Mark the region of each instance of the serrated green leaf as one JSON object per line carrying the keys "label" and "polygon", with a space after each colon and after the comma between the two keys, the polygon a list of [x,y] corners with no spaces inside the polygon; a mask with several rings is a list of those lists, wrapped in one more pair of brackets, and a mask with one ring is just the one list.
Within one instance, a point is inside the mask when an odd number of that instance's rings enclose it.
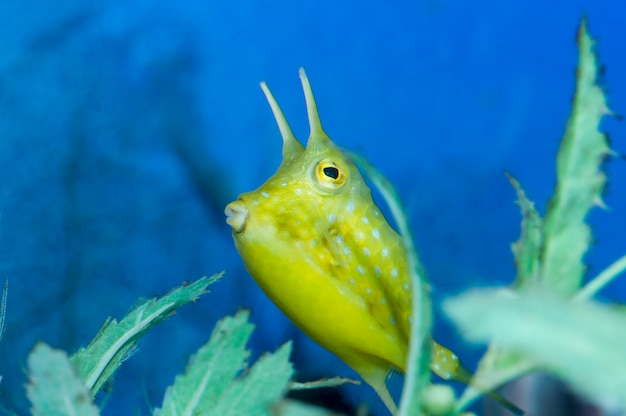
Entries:
{"label": "serrated green leaf", "polygon": [[208,416],[268,416],[272,415],[270,406],[276,403],[286,389],[293,372],[292,364],[288,361],[291,350],[291,344],[289,341],[272,354],[267,354],[260,358],[245,376],[234,381],[224,392],[220,397],[215,407],[204,413]]}
{"label": "serrated green leaf", "polygon": [[518,199],[517,203],[520,207],[523,218],[521,224],[521,236],[511,247],[513,252],[517,270],[517,275],[514,286],[520,288],[531,286],[540,279],[540,255],[543,241],[542,230],[542,220],[539,213],[534,206],[533,202],[529,200],[518,182],[512,175],[505,173],[505,174],[516,191]]}
{"label": "serrated green leaf", "polygon": [[605,183],[605,177],[600,168],[603,160],[610,151],[605,135],[597,130],[602,117],[609,113],[604,93],[596,83],[598,66],[593,49],[593,42],[588,33],[584,19],[578,33],[579,55],[576,92],[571,113],[557,158],[557,184],[555,193],[550,202],[544,225],[544,245],[541,258],[543,279],[547,286],[564,295],[571,295],[580,287],[585,270],[582,259],[591,241],[591,232],[584,220],[592,207],[601,203],[601,196]]}
{"label": "serrated green leaf", "polygon": [[39,342],[30,354],[28,360],[29,382],[26,387],[28,397],[32,405],[32,416],[99,416],[98,408],[92,403],[89,389],[85,386],[83,381],[76,373],[66,353],[60,350],[56,350],[45,344]]}
{"label": "serrated green leaf", "polygon": [[573,302],[537,291],[514,297],[495,290],[476,290],[445,301],[444,310],[468,340],[478,342],[493,341],[506,350],[519,354],[559,377],[585,396],[599,402],[626,406],[626,331],[626,316],[610,307],[596,303]]}
{"label": "serrated green leaf", "polygon": [[149,300],[136,307],[119,322],[110,318],[105,322],[96,336],[87,348],[82,348],[71,356],[71,362],[94,396],[103,385],[115,372],[136,346],[136,342],[150,329],[170,316],[177,308],[193,301],[203,294],[207,292],[207,287],[219,279],[224,273],[219,273],[209,277],[204,277],[191,284],[178,287],[163,297]]}
{"label": "serrated green leaf", "polygon": [[208,343],[202,346],[190,361],[185,374],[177,376],[173,385],[166,390],[162,408],[159,413],[160,416],[189,416],[203,414],[214,407],[224,391],[231,383],[237,374],[244,368],[249,352],[245,350],[245,346],[253,330],[254,326],[248,322],[248,312],[242,311],[231,317],[227,317],[218,322]]}

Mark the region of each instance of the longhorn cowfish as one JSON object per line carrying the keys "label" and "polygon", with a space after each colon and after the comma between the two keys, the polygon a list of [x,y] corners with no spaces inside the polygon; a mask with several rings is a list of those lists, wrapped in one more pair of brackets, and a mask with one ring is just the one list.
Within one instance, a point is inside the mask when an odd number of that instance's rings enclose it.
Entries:
{"label": "longhorn cowfish", "polygon": [[[306,148],[296,139],[280,107],[265,83],[260,83],[278,124],[283,140],[283,159],[276,173],[255,191],[244,193],[226,207],[227,223],[232,227],[235,244],[248,271],[265,293],[302,331],[319,344],[336,355],[358,373],[375,390],[392,414],[397,413],[397,407],[384,382],[390,371],[405,373],[412,319],[410,278],[408,256],[401,237],[389,224],[373,200],[371,192],[356,166],[331,140],[323,130],[310,84],[304,70],[299,70],[305,97],[310,133]],[[433,341],[431,370],[444,379],[456,379],[467,383],[471,376],[453,352]]]}

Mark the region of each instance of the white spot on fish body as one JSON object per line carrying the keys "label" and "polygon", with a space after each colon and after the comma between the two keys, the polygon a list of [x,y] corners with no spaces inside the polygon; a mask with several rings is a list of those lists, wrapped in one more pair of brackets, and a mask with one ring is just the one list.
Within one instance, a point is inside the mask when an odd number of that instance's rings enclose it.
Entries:
{"label": "white spot on fish body", "polygon": [[377,265],[376,264],[373,268],[374,271],[377,276],[381,276],[382,274],[381,268]]}
{"label": "white spot on fish body", "polygon": [[386,299],[384,298],[382,298],[381,301],[382,304],[386,304]]}
{"label": "white spot on fish body", "polygon": [[445,363],[447,361],[447,357],[446,356],[442,356],[444,357],[440,360]]}
{"label": "white spot on fish body", "polygon": [[387,257],[389,254],[389,250],[387,248],[383,248],[381,253],[383,257]]}
{"label": "white spot on fish body", "polygon": [[405,283],[403,287],[405,291],[406,290],[409,290],[409,284],[407,283]]}
{"label": "white spot on fish body", "polygon": [[288,184],[286,182],[282,182],[284,183],[281,183],[281,187],[287,187]]}
{"label": "white spot on fish body", "polygon": [[368,257],[371,255],[369,254],[371,254],[369,249],[365,247],[364,246],[363,251],[364,255]]}
{"label": "white spot on fish body", "polygon": [[366,292],[368,295],[372,293],[371,289],[368,287],[367,289],[366,287]]}
{"label": "white spot on fish body", "polygon": [[374,229],[372,232],[373,237],[377,239],[380,237],[380,233],[378,229]]}
{"label": "white spot on fish body", "polygon": [[360,265],[357,266],[357,270],[360,274],[364,274],[365,272],[362,266]]}
{"label": "white spot on fish body", "polygon": [[362,217],[362,221],[364,224],[368,224],[369,223],[369,219],[366,217]]}
{"label": "white spot on fish body", "polygon": [[391,276],[394,277],[394,278],[398,276],[398,270],[395,268],[394,267],[391,271]]}
{"label": "white spot on fish body", "polygon": [[380,212],[377,210],[375,210],[374,213],[375,216],[378,217],[380,216]]}
{"label": "white spot on fish body", "polygon": [[265,198],[269,198],[270,196],[267,192],[263,191],[261,193]]}
{"label": "white spot on fish body", "polygon": [[258,200],[253,200],[252,204],[256,206],[256,205],[260,205],[259,204]]}
{"label": "white spot on fish body", "polygon": [[353,212],[355,207],[354,201],[349,201],[347,204],[346,209],[349,213]]}
{"label": "white spot on fish body", "polygon": [[328,214],[328,218],[327,216],[329,222],[335,222],[336,220],[336,215],[331,213],[332,214]]}
{"label": "white spot on fish body", "polygon": [[395,319],[394,317],[390,317],[390,323],[393,325],[395,325]]}
{"label": "white spot on fish body", "polygon": [[354,278],[350,278],[349,281],[353,286],[357,283],[356,282]]}
{"label": "white spot on fish body", "polygon": [[344,254],[349,255],[351,254],[351,252],[349,248],[348,247],[344,247],[343,250]]}
{"label": "white spot on fish body", "polygon": [[297,188],[294,190],[295,194],[300,195],[302,192],[302,190],[298,188]]}
{"label": "white spot on fish body", "polygon": [[364,239],[365,236],[363,232],[359,231],[357,234],[357,238],[360,240]]}

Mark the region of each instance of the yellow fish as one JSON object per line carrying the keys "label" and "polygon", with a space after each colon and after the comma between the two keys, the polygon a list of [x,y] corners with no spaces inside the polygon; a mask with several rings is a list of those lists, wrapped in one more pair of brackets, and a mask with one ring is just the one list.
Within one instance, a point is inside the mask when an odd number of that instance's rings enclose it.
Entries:
{"label": "yellow fish", "polygon": [[[320,345],[335,354],[358,373],[375,390],[392,414],[397,413],[397,407],[385,384],[386,377],[391,369],[405,373],[410,334],[411,316],[411,294],[408,256],[401,237],[389,224],[371,197],[371,192],[356,166],[330,139],[322,128],[313,94],[306,74],[301,67],[300,76],[306,101],[310,130],[306,149],[294,136],[277,102],[265,84],[261,85],[277,121],[283,140],[283,160],[277,172],[255,191],[245,193],[225,208],[227,222],[232,228],[235,243],[248,271],[271,300],[304,332]],[[468,382],[471,376],[460,363],[456,354],[433,341],[431,370],[440,377]]]}

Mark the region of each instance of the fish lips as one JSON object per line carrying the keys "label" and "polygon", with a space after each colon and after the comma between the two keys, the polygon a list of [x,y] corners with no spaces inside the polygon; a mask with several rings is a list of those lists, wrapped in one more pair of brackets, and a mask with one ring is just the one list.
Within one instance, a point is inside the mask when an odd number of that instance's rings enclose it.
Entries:
{"label": "fish lips", "polygon": [[248,209],[245,204],[241,199],[236,201],[232,202],[226,206],[224,212],[226,216],[226,221],[232,228],[235,233],[240,233],[244,231],[248,218]]}

